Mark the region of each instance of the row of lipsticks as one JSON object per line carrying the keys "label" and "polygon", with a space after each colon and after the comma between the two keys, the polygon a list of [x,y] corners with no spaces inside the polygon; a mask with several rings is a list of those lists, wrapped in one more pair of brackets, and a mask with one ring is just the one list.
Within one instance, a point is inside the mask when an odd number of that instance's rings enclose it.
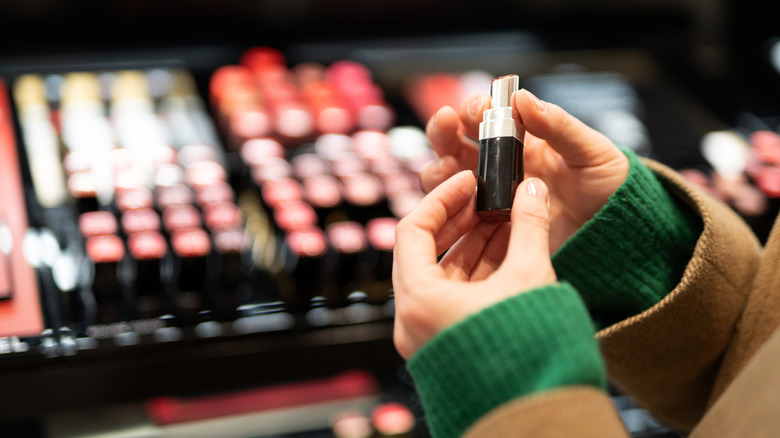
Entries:
{"label": "row of lipsticks", "polygon": [[[236,306],[235,287],[242,281],[240,261],[244,243],[243,221],[213,127],[203,124],[210,119],[187,71],[169,70],[111,72],[77,72],[58,75],[24,75],[15,81],[14,94],[36,202],[45,212],[37,221],[63,235],[56,256],[69,254],[76,284],[60,286],[63,323],[84,326],[171,315],[181,324],[192,324],[204,318],[232,319]],[[80,248],[83,257],[73,257],[74,245]],[[78,236],[67,234],[74,228]]]}
{"label": "row of lipsticks", "polygon": [[[388,299],[395,223],[423,197],[415,170],[432,156],[423,132],[418,128],[393,126],[395,115],[366,67],[344,60],[327,67],[308,62],[288,69],[278,50],[263,47],[247,50],[239,65],[220,67],[211,78],[209,97],[213,112],[209,113],[186,70],[159,70],[27,75],[17,79],[14,91],[37,206],[46,211],[41,222],[56,229],[75,220],[85,260],[73,263],[79,285],[67,291],[68,313],[62,319],[100,325],[131,319],[172,316],[178,324],[189,325],[212,319],[227,321],[243,316],[241,309],[253,309],[251,304],[281,299],[286,309],[302,313],[315,303],[333,308],[359,301],[384,302]],[[62,253],[68,252],[67,240],[60,241]]]}
{"label": "row of lipsticks", "polygon": [[358,291],[368,302],[383,303],[389,298],[392,253],[396,221],[417,204],[423,195],[417,174],[420,166],[433,157],[424,133],[419,127],[395,126],[395,113],[368,68],[356,62],[343,60],[328,65],[306,62],[289,67],[280,51],[267,47],[255,47],[245,52],[237,65],[220,66],[211,76],[209,96],[217,124],[223,133],[228,150],[238,157],[242,185],[258,188],[239,203],[246,219],[254,258],[259,264],[289,280],[291,288],[279,287],[286,302],[297,308],[306,308],[312,300],[324,299],[332,307],[349,305]]}

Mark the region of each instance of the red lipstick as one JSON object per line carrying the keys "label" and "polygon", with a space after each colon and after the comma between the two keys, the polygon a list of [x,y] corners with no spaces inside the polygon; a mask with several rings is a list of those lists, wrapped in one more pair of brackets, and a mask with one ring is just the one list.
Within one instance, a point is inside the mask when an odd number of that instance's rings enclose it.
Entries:
{"label": "red lipstick", "polygon": [[389,281],[392,273],[392,256],[395,243],[395,232],[398,222],[398,218],[389,217],[370,219],[366,225],[369,244],[374,252],[375,261],[374,264],[374,273],[376,281]]}
{"label": "red lipstick", "polygon": [[360,223],[349,221],[332,223],[326,227],[326,235],[330,246],[335,254],[331,271],[335,285],[339,293],[333,304],[341,306],[347,303],[346,297],[353,291],[365,289],[366,283],[369,279],[370,263],[368,259],[369,244],[365,227]]}
{"label": "red lipstick", "polygon": [[135,318],[152,318],[161,316],[164,308],[163,299],[163,290],[162,271],[165,260],[168,255],[168,248],[164,237],[158,231],[144,231],[129,235],[127,240],[128,250],[134,264],[133,289],[135,293],[134,302]]}
{"label": "red lipstick", "polygon": [[210,237],[206,231],[200,228],[186,228],[175,230],[171,236],[171,246],[174,257],[173,277],[169,283],[172,289],[169,295],[175,307],[176,316],[180,323],[190,325],[198,322],[198,314],[204,307],[204,300],[208,266],[207,259],[212,249]]}
{"label": "red lipstick", "polygon": [[170,234],[174,233],[176,230],[193,228],[197,228],[201,226],[201,216],[199,211],[192,205],[179,205],[175,206],[171,206],[163,211],[162,220],[165,231]]}
{"label": "red lipstick", "polygon": [[138,209],[129,210],[122,213],[121,221],[123,232],[127,235],[149,231],[159,231],[161,228],[161,222],[159,214],[154,210],[150,208],[140,208]]}
{"label": "red lipstick", "polygon": [[273,215],[274,221],[279,229],[285,232],[291,232],[297,230],[310,228],[318,225],[318,217],[313,207],[308,203],[301,201],[290,201],[279,204],[274,210]]}
{"label": "red lipstick", "polygon": [[289,291],[285,294],[285,300],[292,310],[300,311],[307,308],[310,300],[321,293],[323,282],[323,270],[328,252],[327,240],[324,231],[317,227],[309,227],[292,231],[286,235],[284,245],[285,263],[284,271],[293,284],[295,290]]}
{"label": "red lipstick", "polygon": [[193,203],[194,197],[192,190],[185,184],[176,184],[168,186],[158,186],[155,190],[155,203],[158,210],[163,211],[171,207],[189,205]]}
{"label": "red lipstick", "polygon": [[125,315],[124,310],[124,299],[118,275],[121,260],[125,257],[125,249],[122,241],[117,235],[101,235],[86,239],[86,253],[92,267],[91,276],[89,283],[96,305],[94,318],[96,323],[109,323],[123,320]]}
{"label": "red lipstick", "polygon": [[116,234],[118,231],[118,222],[113,213],[106,211],[95,211],[81,214],[79,217],[79,228],[82,234],[86,238],[101,235],[107,235]]}

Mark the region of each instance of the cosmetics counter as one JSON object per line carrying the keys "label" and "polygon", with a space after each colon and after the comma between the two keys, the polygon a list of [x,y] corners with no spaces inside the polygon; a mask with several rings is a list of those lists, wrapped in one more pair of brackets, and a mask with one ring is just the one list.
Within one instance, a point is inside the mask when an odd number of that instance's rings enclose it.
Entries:
{"label": "cosmetics counter", "polygon": [[[533,33],[509,31],[402,38],[309,40],[196,45],[12,57],[0,64],[0,185],[3,189],[0,219],[0,425],[11,436],[149,436],[427,436],[413,387],[392,345],[393,298],[390,277],[395,223],[423,197],[416,173],[433,156],[424,134],[424,124],[442,104],[457,107],[465,96],[488,91],[492,77],[513,73],[540,98],[557,103],[622,146],[671,165],[734,205],[761,236],[768,232],[780,195],[775,169],[780,146],[772,96],[742,82],[744,111],[735,110],[733,95],[712,98],[718,79],[706,79],[630,44],[562,45]],[[617,392],[614,397],[631,432],[636,437],[676,437]]]}

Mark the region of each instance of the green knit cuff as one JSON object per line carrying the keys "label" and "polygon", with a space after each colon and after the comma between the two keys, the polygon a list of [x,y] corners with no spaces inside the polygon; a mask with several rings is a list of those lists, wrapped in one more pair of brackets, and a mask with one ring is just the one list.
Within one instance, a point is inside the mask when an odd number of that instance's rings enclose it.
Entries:
{"label": "green knit cuff", "polygon": [[458,437],[474,422],[496,406],[520,396],[569,385],[589,384],[601,388],[606,386],[605,368],[595,337],[595,331],[589,316],[579,296],[570,284],[560,283],[522,293],[472,315],[438,334],[411,358],[407,366],[419,392],[429,428],[434,437]]}
{"label": "green knit cuff", "polygon": [[552,261],[559,279],[571,282],[580,293],[597,327],[602,328],[646,310],[667,295],[680,280],[702,230],[702,220],[691,207],[672,197],[654,175],[632,151],[624,150],[631,164],[627,179],[610,198],[605,206],[553,255]]}

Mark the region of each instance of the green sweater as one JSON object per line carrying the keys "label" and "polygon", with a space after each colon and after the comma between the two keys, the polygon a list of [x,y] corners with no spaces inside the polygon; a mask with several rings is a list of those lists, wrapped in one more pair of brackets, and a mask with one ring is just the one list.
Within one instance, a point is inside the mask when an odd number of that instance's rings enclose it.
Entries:
{"label": "green sweater", "polygon": [[594,335],[595,331],[643,311],[662,299],[679,281],[702,228],[702,221],[693,211],[670,196],[648,168],[631,151],[624,151],[629,158],[630,168],[627,179],[597,214],[552,256],[559,283],[519,294],[471,316],[438,334],[410,359],[407,366],[419,393],[430,431],[435,438],[459,436],[478,419],[496,406],[515,398],[569,385],[588,384],[603,388],[607,385],[605,367]]}

